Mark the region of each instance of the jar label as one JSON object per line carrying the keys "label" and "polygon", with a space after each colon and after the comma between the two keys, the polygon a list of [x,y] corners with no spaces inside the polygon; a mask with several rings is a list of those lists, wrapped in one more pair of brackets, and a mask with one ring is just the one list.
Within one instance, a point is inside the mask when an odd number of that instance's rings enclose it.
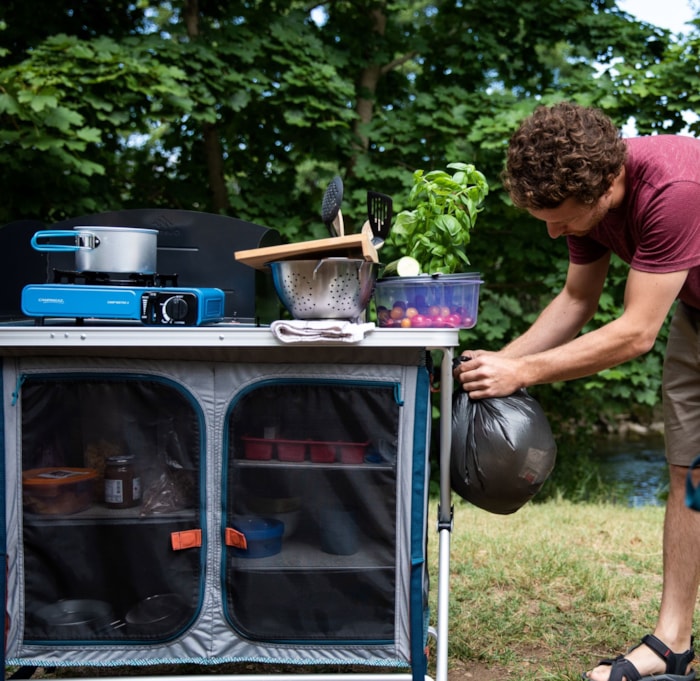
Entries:
{"label": "jar label", "polygon": [[134,477],[133,481],[132,490],[132,498],[134,502],[140,501],[142,493],[140,477]]}
{"label": "jar label", "polygon": [[124,502],[124,494],[122,480],[118,479],[105,479],[105,502],[109,504],[120,504]]}

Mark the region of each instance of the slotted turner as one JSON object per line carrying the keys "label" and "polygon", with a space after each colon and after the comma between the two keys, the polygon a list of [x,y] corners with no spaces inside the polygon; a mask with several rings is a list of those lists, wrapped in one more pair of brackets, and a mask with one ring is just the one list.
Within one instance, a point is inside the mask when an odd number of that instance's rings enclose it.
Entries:
{"label": "slotted turner", "polygon": [[372,191],[368,191],[367,196],[367,206],[368,218],[373,235],[372,244],[379,250],[388,236],[391,227],[391,222],[393,215],[393,200],[387,195]]}

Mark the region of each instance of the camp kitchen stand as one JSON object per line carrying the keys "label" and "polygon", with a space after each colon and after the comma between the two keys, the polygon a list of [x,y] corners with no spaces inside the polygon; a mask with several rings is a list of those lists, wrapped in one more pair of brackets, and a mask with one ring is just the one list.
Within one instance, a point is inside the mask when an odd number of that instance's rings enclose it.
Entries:
{"label": "camp kitchen stand", "polygon": [[[219,675],[231,679],[274,678],[415,680],[430,678],[425,650],[430,636],[436,636],[435,679],[447,681],[448,595],[451,512],[449,472],[453,348],[459,343],[457,329],[406,330],[375,329],[358,343],[282,343],[264,326],[233,321],[194,327],[157,327],[134,324],[79,324],[64,320],[38,324],[20,319],[0,324],[4,501],[2,524],[7,566],[4,664],[13,667],[142,667],[146,677],[152,665],[254,663],[312,668],[347,666],[349,673],[274,673]],[[80,512],[63,513],[23,504],[22,472],[45,468],[99,468],[108,454],[134,454],[144,490],[140,506],[110,509],[100,498]],[[442,362],[435,370],[441,386],[439,546],[436,624],[429,624],[427,556],[431,378],[426,357],[433,349]],[[290,531],[276,554],[250,558],[240,544],[240,519],[269,512],[286,517]],[[57,605],[65,601],[93,601],[100,615],[90,622],[51,619]],[[178,600],[176,612],[141,623],[127,617],[139,605],[164,596]],[[78,481],[62,500],[67,511],[85,490]],[[273,498],[296,499],[297,507],[264,507]],[[351,548],[328,549],[327,529],[337,541],[350,541]],[[177,675],[182,680],[211,678],[211,669],[202,667],[203,675]],[[254,447],[271,443],[275,448],[270,457]],[[326,446],[334,451],[329,459],[313,452]],[[302,455],[284,447],[302,444]],[[353,671],[352,667],[377,669],[371,673]],[[359,460],[352,445],[362,446]]]}

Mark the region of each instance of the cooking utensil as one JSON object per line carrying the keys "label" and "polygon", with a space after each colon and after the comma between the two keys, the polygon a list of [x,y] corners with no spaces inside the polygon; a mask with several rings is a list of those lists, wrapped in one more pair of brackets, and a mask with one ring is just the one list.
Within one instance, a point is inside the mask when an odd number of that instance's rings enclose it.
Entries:
{"label": "cooking utensil", "polygon": [[363,258],[370,262],[379,263],[376,249],[371,242],[371,235],[363,234],[352,234],[341,237],[329,238],[276,246],[252,249],[235,252],[234,257],[238,261],[260,270],[268,270],[270,262],[297,258],[347,257],[354,258]]}
{"label": "cooking utensil", "polygon": [[[156,272],[158,230],[123,227],[89,226],[77,226],[70,230],[42,230],[34,234],[31,240],[32,247],[38,251],[53,252],[75,252],[75,264],[78,271],[118,273],[139,273],[148,274]],[[43,243],[46,238],[68,238],[73,243]]]}
{"label": "cooking utensil", "polygon": [[342,211],[339,209],[335,219],[333,221],[332,225],[335,231],[340,237],[344,237],[344,220],[342,215]]}
{"label": "cooking utensil", "polygon": [[182,598],[175,593],[151,595],[138,603],[128,611],[125,617],[128,633],[135,635],[164,635],[183,625],[189,613],[187,606]]}
{"label": "cooking utensil", "polygon": [[391,222],[393,215],[393,200],[387,195],[372,191],[368,191],[367,196],[367,204],[368,218],[373,236],[372,244],[378,249],[381,248],[388,235],[391,228]]}
{"label": "cooking utensil", "polygon": [[344,229],[340,209],[344,191],[342,179],[336,175],[327,187],[322,200],[322,209],[321,214],[323,222],[327,227],[331,236],[344,236]]}
{"label": "cooking utensil", "polygon": [[357,319],[365,309],[372,295],[377,277],[379,265],[362,259],[340,258],[323,258],[325,259],[279,261],[270,263],[274,286],[281,301],[295,319]]}
{"label": "cooking utensil", "polygon": [[63,599],[40,608],[35,614],[41,623],[55,632],[59,632],[59,636],[67,638],[88,637],[108,630],[116,624],[113,611],[109,603],[103,601],[87,599]]}

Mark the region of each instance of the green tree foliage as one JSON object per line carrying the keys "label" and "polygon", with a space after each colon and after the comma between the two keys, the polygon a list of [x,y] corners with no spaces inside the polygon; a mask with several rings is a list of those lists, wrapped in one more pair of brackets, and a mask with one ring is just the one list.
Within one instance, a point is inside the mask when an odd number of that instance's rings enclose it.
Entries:
{"label": "green tree foliage", "polygon": [[[93,3],[89,0],[6,0],[0,8],[0,177],[3,189],[0,223],[28,218],[51,222],[77,214],[131,207],[173,207],[226,213],[277,228],[290,242],[326,236],[319,216],[323,191],[335,173],[343,177],[345,188],[342,210],[350,231],[365,221],[365,193],[370,189],[392,194],[396,212],[408,209],[414,171],[444,170],[452,162],[472,163],[485,177],[490,191],[465,254],[484,279],[478,327],[463,334],[463,347],[497,348],[525,329],[563,281],[566,265],[565,243],[548,239],[543,227],[510,205],[498,182],[508,138],[520,120],[538,104],[566,98],[602,107],[622,126],[633,116],[640,132],[679,131],[698,99],[698,33],[682,39],[631,19],[611,0],[570,0],[566,2],[446,0],[336,0],[315,5],[297,0],[196,0]],[[632,399],[651,408],[657,401],[663,336],[658,347],[644,357],[590,379],[537,388],[537,395],[562,427],[592,420]],[[619,313],[626,269],[619,262],[613,269],[600,311],[591,324],[602,324]]]}

